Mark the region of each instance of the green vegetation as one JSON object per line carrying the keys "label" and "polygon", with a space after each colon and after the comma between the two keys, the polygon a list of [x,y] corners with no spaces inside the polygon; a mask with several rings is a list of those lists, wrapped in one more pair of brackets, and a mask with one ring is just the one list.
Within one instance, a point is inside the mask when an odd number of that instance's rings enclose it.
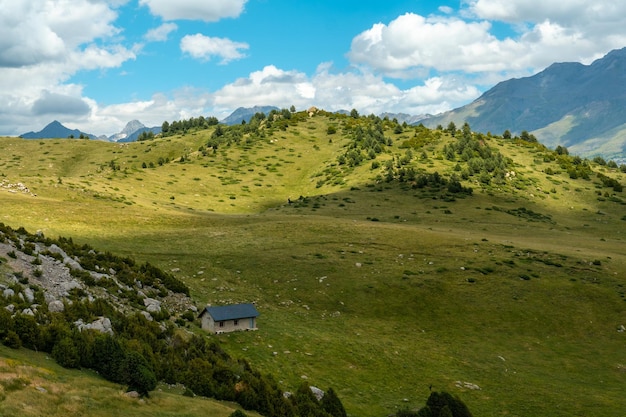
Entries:
{"label": "green vegetation", "polygon": [[[244,359],[234,360],[215,342],[209,344],[204,338],[179,332],[171,322],[157,322],[169,318],[169,314],[154,314],[149,318],[139,312],[121,308],[120,296],[137,295],[131,288],[136,286],[147,293],[158,292],[166,296],[176,293],[188,293],[188,288],[175,278],[148,264],[138,266],[129,258],[122,259],[110,254],[98,253],[87,245],[77,246],[69,239],[50,240],[41,235],[28,235],[23,228],[17,232],[0,223],[0,242],[10,241],[21,250],[40,243],[52,248],[62,247],[65,253],[43,250],[39,255],[57,259],[62,262],[68,257],[81,265],[71,269],[72,275],[90,286],[99,285],[110,289],[117,298],[115,305],[102,296],[93,300],[82,290],[72,292],[65,298],[62,311],[50,311],[42,290],[36,285],[26,288],[17,283],[12,284],[0,300],[0,341],[8,347],[29,349],[49,353],[64,368],[90,368],[107,380],[127,386],[127,391],[136,391],[141,397],[148,397],[159,381],[171,384],[183,384],[191,392],[207,397],[237,402],[246,409],[259,411],[266,416],[286,417],[304,415],[314,415],[322,417],[345,417],[345,412],[339,400],[331,390],[331,399],[324,402],[306,400],[307,413],[301,413],[303,396],[295,395],[287,399],[272,378],[252,369]],[[89,323],[98,317],[104,317],[112,323],[111,332],[77,328],[74,323]],[[112,271],[115,280],[101,276],[97,281],[89,270]],[[303,384],[300,389],[310,393],[309,384]],[[26,295],[28,289],[33,294],[30,301]]]}
{"label": "green vegetation", "polygon": [[288,118],[280,112],[245,125],[189,129],[184,133],[125,145],[95,142],[0,140],[0,183],[27,185],[29,193],[0,189],[4,223],[55,236],[71,236],[73,241],[159,268],[182,282],[199,305],[255,301],[260,312],[259,331],[208,337],[190,326],[209,345],[214,342],[235,361],[244,360],[264,375],[272,374],[279,389],[286,392],[306,381],[335,389],[348,415],[381,416],[406,409],[419,410],[431,386],[462,398],[474,415],[578,415],[613,416],[626,405],[622,390],[626,376],[623,363],[625,282],[623,193],[598,173],[624,185],[626,176],[622,166],[581,159],[527,139],[475,134],[465,127],[430,130],[368,116],[296,112]]}

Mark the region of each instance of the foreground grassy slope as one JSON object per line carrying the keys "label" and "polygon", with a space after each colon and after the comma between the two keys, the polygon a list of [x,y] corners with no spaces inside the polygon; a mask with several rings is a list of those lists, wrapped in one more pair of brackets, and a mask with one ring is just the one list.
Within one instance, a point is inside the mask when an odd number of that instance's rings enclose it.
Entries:
{"label": "foreground grassy slope", "polygon": [[[208,415],[220,417],[227,417],[237,409],[236,405],[197,397],[181,397],[182,388],[162,385],[148,398],[139,400],[126,396],[123,388],[107,381],[90,372],[63,369],[45,355],[25,350],[16,351],[0,345],[0,414],[4,416],[89,416],[102,417],[120,414],[142,417],[155,416],[190,416]],[[184,407],[181,406],[184,398]]]}
{"label": "foreground grassy slope", "polygon": [[[524,143],[484,137],[485,143],[512,160],[508,180],[486,184],[474,176],[462,183],[475,189],[472,197],[442,198],[441,192],[375,180],[383,168],[372,168],[369,161],[352,168],[335,163],[351,142],[344,126],[355,121],[322,115],[308,118],[253,143],[205,149],[213,130],[125,145],[82,141],[1,139],[0,173],[6,183],[22,182],[37,196],[0,190],[1,222],[85,241],[101,249],[135,257],[172,270],[191,287],[198,304],[256,300],[262,313],[259,332],[219,336],[230,352],[273,374],[290,390],[304,378],[321,388],[334,387],[351,415],[383,416],[397,407],[422,405],[430,386],[460,395],[476,415],[618,415],[626,406],[621,390],[626,378],[623,350],[625,333],[616,331],[626,322],[623,272],[626,268],[622,195],[605,188],[593,174],[588,180],[570,178],[544,148]],[[443,158],[443,146],[456,140],[443,132],[415,150],[410,164],[420,172],[439,172],[447,178],[461,161]],[[411,127],[399,133],[390,122],[384,128],[392,144],[376,157],[381,166],[406,154],[400,145],[415,134]],[[623,172],[595,165],[593,169],[625,183]],[[328,125],[338,126],[338,134],[328,135]]]}

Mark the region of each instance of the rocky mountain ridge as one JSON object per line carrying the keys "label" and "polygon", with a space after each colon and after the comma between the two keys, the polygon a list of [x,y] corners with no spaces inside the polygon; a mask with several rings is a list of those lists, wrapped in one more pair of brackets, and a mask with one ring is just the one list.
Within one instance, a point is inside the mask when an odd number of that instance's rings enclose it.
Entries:
{"label": "rocky mountain ridge", "polygon": [[503,81],[486,92],[473,102],[467,105],[421,121],[428,127],[445,126],[452,122],[460,126],[467,121],[475,132],[502,134],[506,129],[515,134],[527,131],[535,135],[539,141],[549,147],[566,146],[570,152],[587,157],[600,156],[618,161],[626,160],[626,48],[612,51],[587,66],[577,62],[555,63],[533,76]]}

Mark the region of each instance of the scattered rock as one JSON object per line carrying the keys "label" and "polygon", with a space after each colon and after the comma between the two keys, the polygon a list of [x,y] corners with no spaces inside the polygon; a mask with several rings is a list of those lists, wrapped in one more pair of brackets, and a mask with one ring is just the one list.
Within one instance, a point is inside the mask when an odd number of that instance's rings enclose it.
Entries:
{"label": "scattered rock", "polygon": [[457,387],[462,388],[473,390],[478,390],[482,389],[477,385],[469,382],[456,381],[455,384]]}
{"label": "scattered rock", "polygon": [[311,391],[318,401],[320,401],[324,396],[324,391],[314,386],[310,386],[310,389]]}
{"label": "scattered rock", "polygon": [[144,298],[143,301],[147,311],[151,313],[160,313],[161,311],[161,302],[155,299],[151,298]]}
{"label": "scattered rock", "polygon": [[48,303],[48,310],[51,312],[63,312],[64,310],[64,303],[58,300],[54,300]]}
{"label": "scattered rock", "polygon": [[34,299],[34,293],[32,289],[28,287],[23,291],[23,293],[25,298],[28,303],[33,303]]}
{"label": "scattered rock", "polygon": [[34,388],[41,393],[46,393],[48,392],[45,388],[38,386]]}
{"label": "scattered rock", "polygon": [[9,298],[14,296],[15,294],[14,290],[8,288],[3,291],[3,295],[5,298]]}
{"label": "scattered rock", "polygon": [[139,398],[140,396],[138,392],[136,391],[128,391],[130,392],[126,392],[124,395],[129,398]]}
{"label": "scattered rock", "polygon": [[109,318],[101,317],[89,324],[85,324],[81,319],[75,322],[74,323],[77,328],[81,331],[85,329],[90,329],[98,331],[102,333],[113,335],[114,334],[111,322]]}
{"label": "scattered rock", "polygon": [[32,309],[31,308],[27,308],[22,310],[22,315],[27,315],[34,316],[34,313]]}

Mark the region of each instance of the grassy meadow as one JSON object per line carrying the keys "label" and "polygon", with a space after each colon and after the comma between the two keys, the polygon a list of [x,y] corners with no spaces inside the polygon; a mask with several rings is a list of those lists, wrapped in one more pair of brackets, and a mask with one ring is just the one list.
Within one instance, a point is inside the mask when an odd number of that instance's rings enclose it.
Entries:
{"label": "grassy meadow", "polygon": [[[618,416],[625,409],[626,359],[624,355],[626,332],[617,331],[626,323],[626,225],[622,193],[604,187],[596,176],[572,179],[543,148],[488,135],[484,143],[511,160],[506,181],[485,183],[472,176],[463,182],[474,194],[450,198],[428,188],[418,189],[406,183],[380,181],[381,169],[368,162],[350,168],[336,162],[350,144],[349,118],[321,113],[265,134],[264,139],[206,149],[212,129],[130,144],[58,139],[40,140],[0,138],[0,221],[10,226],[42,231],[50,237],[65,236],[120,255],[129,255],[173,272],[190,287],[198,305],[256,301],[260,314],[258,331],[216,336],[228,352],[275,376],[285,390],[295,390],[303,379],[323,389],[333,387],[351,416],[384,416],[400,408],[422,407],[431,389],[458,394],[475,416]],[[205,415],[207,403],[216,408],[210,415],[229,415],[218,403],[161,392],[141,406],[120,395],[120,388],[82,372],[66,371],[34,354],[31,380],[54,374],[54,384],[66,384],[52,398],[59,415],[76,406],[78,415],[95,415],[89,407],[138,415],[168,415],[166,410],[184,407],[186,415]],[[451,176],[462,162],[442,157],[444,146],[456,140],[442,131],[414,151],[410,163],[419,172]],[[383,128],[391,143],[376,158],[382,165],[407,153],[402,144],[418,133],[412,126],[397,131],[389,121]],[[0,411],[11,412],[28,397],[39,400],[43,396],[33,388],[5,391]],[[30,356],[0,347],[0,366],[7,369],[14,360],[29,361]],[[626,184],[626,175],[618,169],[591,163],[592,169]],[[19,182],[28,187],[29,193],[6,188]],[[329,126],[337,126],[337,133],[329,134]]]}

